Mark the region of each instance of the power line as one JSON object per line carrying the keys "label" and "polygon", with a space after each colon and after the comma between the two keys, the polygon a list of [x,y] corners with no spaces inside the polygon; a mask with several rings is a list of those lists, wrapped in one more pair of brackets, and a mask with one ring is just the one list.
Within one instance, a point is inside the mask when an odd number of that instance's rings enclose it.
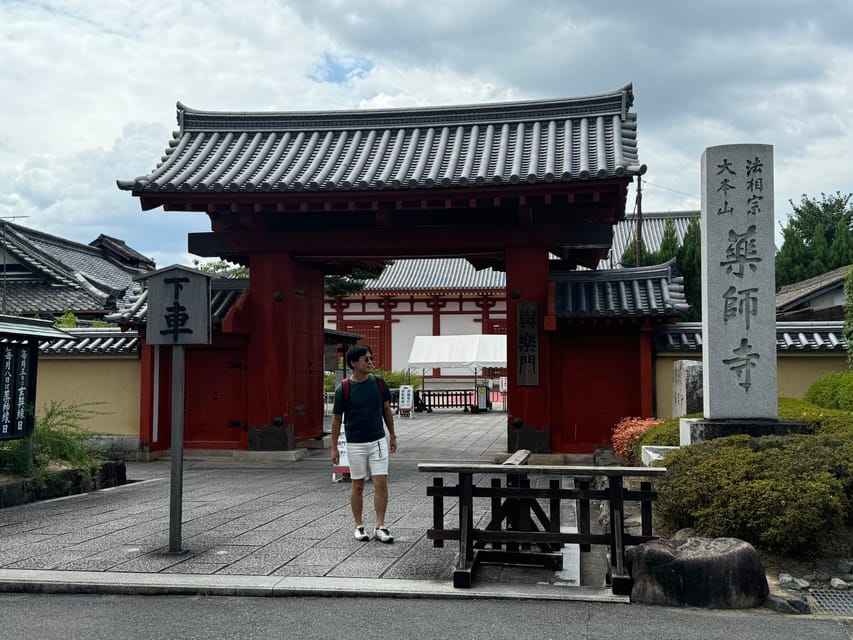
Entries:
{"label": "power line", "polygon": [[690,194],[673,189],[659,185],[649,182],[646,178],[645,185],[649,185],[681,195],[695,199],[701,201],[701,197]]}

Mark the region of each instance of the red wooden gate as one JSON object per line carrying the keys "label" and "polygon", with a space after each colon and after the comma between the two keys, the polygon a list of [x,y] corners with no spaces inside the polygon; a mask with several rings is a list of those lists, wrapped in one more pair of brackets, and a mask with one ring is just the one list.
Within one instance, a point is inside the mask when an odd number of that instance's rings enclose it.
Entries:
{"label": "red wooden gate", "polygon": [[185,425],[185,446],[190,449],[228,449],[245,448],[241,443],[243,422],[242,397],[243,371],[242,350],[238,348],[221,348],[206,347],[186,350]]}
{"label": "red wooden gate", "polygon": [[620,336],[611,334],[607,337],[586,335],[582,345],[580,340],[573,339],[571,344],[560,344],[556,364],[561,370],[557,378],[560,382],[557,418],[561,424],[555,435],[557,450],[565,452],[591,452],[599,445],[609,445],[613,427],[622,417],[641,415],[640,371],[638,341],[632,336]]}

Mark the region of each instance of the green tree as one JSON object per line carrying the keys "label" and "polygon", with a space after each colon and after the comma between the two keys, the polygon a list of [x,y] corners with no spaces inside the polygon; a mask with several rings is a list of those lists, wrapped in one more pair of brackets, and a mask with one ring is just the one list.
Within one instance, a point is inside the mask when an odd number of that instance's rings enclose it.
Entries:
{"label": "green tree", "polygon": [[829,195],[822,193],[819,199],[802,195],[799,205],[789,201],[793,210],[787,225],[782,228],[783,244],[776,256],[776,289],[853,263],[853,208],[850,203],[853,194],[843,195],[837,192]]}
{"label": "green tree", "polygon": [[[666,219],[660,247],[657,251],[648,251],[643,243],[640,266],[647,266],[661,264],[675,258],[676,262],[676,271],[684,278],[685,294],[690,310],[681,317],[681,321],[696,321],[701,320],[702,307],[701,302],[701,231],[698,218],[693,218],[689,223],[682,244],[679,246],[675,225],[672,219]],[[636,236],[626,247],[621,260],[623,266],[636,266]]]}
{"label": "green tree", "polygon": [[664,263],[673,258],[677,258],[679,246],[675,225],[673,219],[667,219],[665,222],[664,231],[661,242],[660,248],[653,255],[656,264]]}
{"label": "green tree", "polygon": [[[366,278],[355,275],[327,275],[324,279],[326,297],[333,298],[339,296],[345,296],[363,289]],[[234,264],[224,260],[205,262],[195,259],[192,264],[198,270],[228,278],[249,278],[250,274],[248,267]]]}
{"label": "green tree", "polygon": [[623,267],[643,266],[653,264],[652,257],[652,253],[648,251],[644,242],[641,243],[640,258],[639,266],[637,263],[637,239],[636,235],[627,245],[620,261]]}
{"label": "green tree", "polygon": [[249,278],[249,271],[248,267],[236,264],[223,260],[219,260],[208,262],[203,262],[198,259],[193,259],[193,266],[200,271],[227,278]]}
{"label": "green tree", "polygon": [[853,369],[853,267],[847,273],[844,287],[846,299],[845,300],[845,322],[843,330],[843,334],[847,342],[848,360],[848,368]]}
{"label": "green tree", "polygon": [[701,282],[701,230],[698,218],[694,218],[690,222],[684,236],[683,241],[676,254],[676,262],[678,270],[684,279],[685,297],[691,308],[682,316],[681,321],[700,321],[702,317]]}
{"label": "green tree", "polygon": [[350,276],[328,275],[325,278],[325,290],[326,296],[330,298],[341,297],[360,291],[364,288],[365,280]]}

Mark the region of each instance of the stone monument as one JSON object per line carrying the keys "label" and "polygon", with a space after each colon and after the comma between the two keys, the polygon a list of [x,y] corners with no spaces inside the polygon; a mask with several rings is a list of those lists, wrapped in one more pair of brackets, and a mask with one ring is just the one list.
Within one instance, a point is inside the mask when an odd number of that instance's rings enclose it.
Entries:
{"label": "stone monument", "polygon": [[781,423],[778,419],[776,343],[773,146],[759,144],[740,144],[709,147],[703,152],[701,163],[702,178],[701,245],[702,252],[703,420],[681,420],[681,445],[732,434],[768,435],[802,430],[798,423]]}

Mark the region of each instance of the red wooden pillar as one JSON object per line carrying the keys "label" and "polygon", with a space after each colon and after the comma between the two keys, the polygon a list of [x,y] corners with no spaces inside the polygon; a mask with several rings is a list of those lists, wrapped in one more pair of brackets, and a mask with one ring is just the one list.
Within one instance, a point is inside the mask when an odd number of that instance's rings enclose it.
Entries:
{"label": "red wooden pillar", "polygon": [[384,314],[383,319],[384,329],[382,333],[382,343],[380,347],[383,361],[386,369],[391,370],[393,359],[392,339],[393,325],[393,310],[397,308],[398,303],[386,296],[378,302],[378,306],[383,310]]}
{"label": "red wooden pillar", "polygon": [[[547,311],[548,295],[548,253],[546,248],[511,248],[506,250],[507,330],[508,406],[512,413],[507,415],[510,426],[515,418],[520,418],[524,425],[539,428],[554,424],[550,411],[551,406],[550,353],[550,336],[544,332],[544,320]],[[538,373],[538,382],[534,384],[519,378],[520,364],[530,364],[530,357],[535,357]],[[536,310],[534,326],[520,326],[520,311]]]}
{"label": "red wooden pillar", "polygon": [[251,255],[250,260],[249,335],[247,381],[247,424],[259,429],[292,424],[295,441],[318,437],[322,434],[323,308],[324,295],[322,274],[304,265],[294,262],[288,253],[260,253]]}
{"label": "red wooden pillar", "polygon": [[641,327],[639,333],[639,360],[640,372],[639,370],[640,414],[643,417],[653,417],[654,413],[654,407],[653,398],[654,394],[653,375],[652,336],[652,325],[649,323],[644,323]]}
{"label": "red wooden pillar", "polygon": [[[446,300],[434,296],[434,298],[426,302],[427,307],[432,310],[432,335],[435,336],[442,335],[441,330],[441,311],[447,304]],[[441,369],[437,367],[432,369],[432,376],[437,377],[441,375]]]}
{"label": "red wooden pillar", "polygon": [[156,445],[153,441],[154,403],[155,391],[157,382],[154,378],[154,363],[155,347],[144,343],[144,333],[141,337],[140,358],[140,381],[141,385],[140,406],[139,444],[150,452],[155,449]]}

